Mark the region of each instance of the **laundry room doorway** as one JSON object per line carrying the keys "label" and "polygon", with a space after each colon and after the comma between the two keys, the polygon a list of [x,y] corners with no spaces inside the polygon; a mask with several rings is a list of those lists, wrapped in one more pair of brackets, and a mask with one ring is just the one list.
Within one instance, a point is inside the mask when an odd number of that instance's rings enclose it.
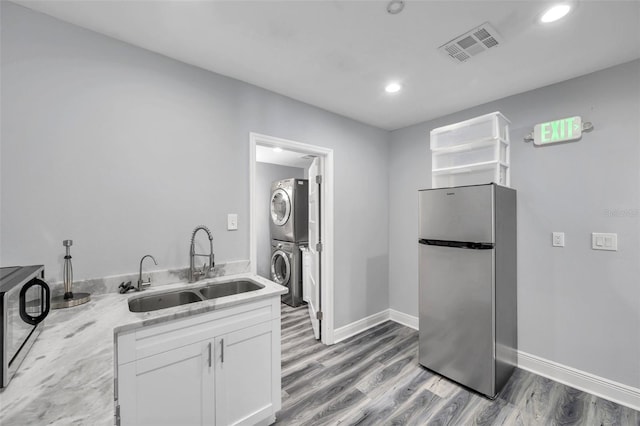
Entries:
{"label": "laundry room doorway", "polygon": [[307,308],[315,337],[325,344],[333,344],[333,192],[334,188],[333,169],[333,149],[250,132],[250,219],[249,223],[250,245],[250,260],[252,272],[288,287],[290,292],[282,301],[292,307],[304,304]]}

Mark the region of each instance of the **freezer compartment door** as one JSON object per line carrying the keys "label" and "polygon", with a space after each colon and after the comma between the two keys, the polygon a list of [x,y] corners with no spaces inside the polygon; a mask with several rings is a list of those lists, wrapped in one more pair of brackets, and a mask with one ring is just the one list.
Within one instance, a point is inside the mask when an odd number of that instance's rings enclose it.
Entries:
{"label": "freezer compartment door", "polygon": [[446,377],[488,396],[495,396],[494,322],[493,305],[493,269],[494,249],[474,250],[460,248],[419,244],[419,358],[420,364]]}
{"label": "freezer compartment door", "polygon": [[493,185],[481,185],[477,186],[447,188],[419,191],[419,238],[427,239],[453,241],[494,243]]}

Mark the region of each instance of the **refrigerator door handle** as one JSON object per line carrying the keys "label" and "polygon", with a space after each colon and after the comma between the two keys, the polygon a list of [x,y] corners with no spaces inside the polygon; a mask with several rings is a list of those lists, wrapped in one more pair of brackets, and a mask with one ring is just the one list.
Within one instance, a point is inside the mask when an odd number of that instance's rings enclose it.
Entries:
{"label": "refrigerator door handle", "polygon": [[492,243],[471,242],[449,241],[444,240],[424,239],[418,239],[419,244],[435,246],[440,246],[447,247],[468,249],[481,250],[489,250],[494,249],[494,244]]}

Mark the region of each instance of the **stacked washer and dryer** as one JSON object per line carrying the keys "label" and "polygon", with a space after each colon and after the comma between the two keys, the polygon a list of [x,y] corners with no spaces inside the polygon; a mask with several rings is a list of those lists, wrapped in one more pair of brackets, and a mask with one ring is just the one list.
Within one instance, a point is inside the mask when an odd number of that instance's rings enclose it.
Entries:
{"label": "stacked washer and dryer", "polygon": [[271,280],[290,289],[288,294],[282,296],[282,302],[294,307],[300,306],[303,302],[302,296],[302,255],[300,247],[306,247],[308,240],[308,180],[291,178],[273,182],[271,187],[270,212],[271,219],[270,223],[271,245]]}

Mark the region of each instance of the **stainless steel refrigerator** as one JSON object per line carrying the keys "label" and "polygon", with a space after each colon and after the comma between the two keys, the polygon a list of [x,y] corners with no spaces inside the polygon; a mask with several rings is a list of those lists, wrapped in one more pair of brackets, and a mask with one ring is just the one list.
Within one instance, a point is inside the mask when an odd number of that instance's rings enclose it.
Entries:
{"label": "stainless steel refrigerator", "polygon": [[492,184],[424,190],[419,191],[419,363],[433,371],[492,398],[496,395],[508,380],[516,364],[517,332],[516,245],[516,190]]}

